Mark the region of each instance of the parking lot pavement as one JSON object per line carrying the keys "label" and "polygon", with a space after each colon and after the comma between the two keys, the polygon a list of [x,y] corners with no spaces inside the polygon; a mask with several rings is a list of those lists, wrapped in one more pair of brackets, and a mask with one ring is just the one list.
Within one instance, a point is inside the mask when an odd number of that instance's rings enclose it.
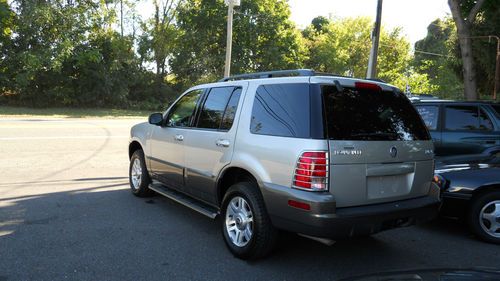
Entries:
{"label": "parking lot pavement", "polygon": [[226,249],[220,233],[219,220],[213,221],[162,197],[143,199],[136,198],[129,193],[127,176],[128,164],[127,148],[129,129],[132,125],[143,120],[122,119],[13,119],[1,118],[0,126],[0,280],[258,280],[332,280],[367,273],[422,268],[442,268],[499,267],[500,247],[476,241],[461,224],[448,221],[436,221],[426,225],[389,231],[368,238],[338,242],[331,247],[291,234],[281,235],[277,252],[264,260],[249,262],[234,259]]}

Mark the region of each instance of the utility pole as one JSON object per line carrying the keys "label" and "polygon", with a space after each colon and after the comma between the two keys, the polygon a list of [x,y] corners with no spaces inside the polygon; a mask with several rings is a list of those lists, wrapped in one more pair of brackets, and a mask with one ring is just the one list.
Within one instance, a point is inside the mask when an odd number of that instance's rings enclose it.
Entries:
{"label": "utility pole", "polygon": [[121,34],[122,39],[124,35],[123,18],[123,0],[120,0],[120,20]]}
{"label": "utility pole", "polygon": [[240,4],[240,0],[225,0],[225,4],[228,5],[228,11],[227,32],[226,58],[225,63],[224,77],[228,77],[230,76],[232,45],[233,21],[234,9],[235,6],[239,6]]}
{"label": "utility pole", "polygon": [[376,78],[377,74],[377,65],[378,51],[380,35],[381,24],[382,12],[383,0],[378,0],[376,20],[374,28],[372,32],[372,47],[370,53],[369,61],[368,63],[367,78],[370,79]]}

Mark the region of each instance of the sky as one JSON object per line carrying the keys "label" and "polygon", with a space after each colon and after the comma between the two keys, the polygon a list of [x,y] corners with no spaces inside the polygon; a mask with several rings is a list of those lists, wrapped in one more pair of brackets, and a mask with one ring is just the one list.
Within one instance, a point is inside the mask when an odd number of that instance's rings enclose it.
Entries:
{"label": "sky", "polygon": [[[427,33],[427,27],[431,22],[437,18],[442,18],[451,12],[450,11],[447,0],[383,0],[382,20],[382,24],[390,28],[399,27],[403,27],[403,33],[406,34],[412,45],[417,41],[425,37]],[[327,17],[345,17],[368,16],[374,19],[376,15],[377,0],[289,0],[292,14],[292,20],[295,21],[299,28],[303,28],[309,24],[314,17],[321,15]]]}
{"label": "sky", "polygon": [[[406,34],[413,46],[415,42],[425,37],[427,33],[427,27],[431,22],[437,18],[442,18],[450,13],[447,0],[383,0],[382,24],[389,28],[399,27],[403,27],[403,33]],[[288,0],[291,7],[292,19],[299,28],[305,28],[316,16],[335,17],[345,17],[368,16],[374,19],[376,15],[376,10],[377,0]],[[152,16],[153,9],[151,0],[139,2],[138,9],[143,19]]]}

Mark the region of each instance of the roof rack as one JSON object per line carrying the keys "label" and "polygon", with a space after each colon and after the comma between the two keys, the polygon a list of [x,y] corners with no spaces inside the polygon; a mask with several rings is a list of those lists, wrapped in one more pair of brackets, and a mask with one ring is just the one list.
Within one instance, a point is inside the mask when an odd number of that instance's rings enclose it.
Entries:
{"label": "roof rack", "polygon": [[319,75],[324,76],[331,76],[344,77],[342,76],[333,74],[316,72],[310,69],[298,69],[294,70],[287,70],[275,71],[261,72],[246,74],[237,75],[224,78],[218,81],[221,82],[234,81],[236,80],[251,79],[274,78],[279,77],[306,76],[315,76]]}
{"label": "roof rack", "polygon": [[386,81],[378,78],[366,78],[366,80],[374,81],[376,82],[387,83]]}

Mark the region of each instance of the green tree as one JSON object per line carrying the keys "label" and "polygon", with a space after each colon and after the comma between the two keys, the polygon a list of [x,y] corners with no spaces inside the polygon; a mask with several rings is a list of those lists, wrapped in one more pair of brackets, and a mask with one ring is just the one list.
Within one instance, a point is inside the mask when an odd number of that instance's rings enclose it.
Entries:
{"label": "green tree", "polygon": [[141,24],[144,32],[140,39],[140,43],[139,52],[144,59],[146,61],[155,63],[157,79],[159,83],[163,82],[167,73],[167,60],[171,58],[174,51],[174,47],[177,41],[178,33],[175,23],[175,18],[177,11],[178,0],[153,0],[154,8],[154,16]]}
{"label": "green tree", "polygon": [[[497,43],[495,39],[489,40],[486,38],[476,38],[472,40],[472,45],[477,76],[476,75],[479,97],[488,97],[492,95],[494,87],[495,79],[496,56],[497,50]],[[497,0],[486,0],[483,5],[477,19],[472,26],[472,36],[484,36],[493,35],[500,36],[500,6]],[[500,98],[500,93],[497,92],[497,98]]]}
{"label": "green tree", "polygon": [[[477,18],[477,16],[486,0],[448,0],[450,8],[457,30],[459,44],[461,53],[464,87],[464,92],[466,100],[478,100],[477,81],[472,42],[472,27]],[[494,0],[492,1],[496,2],[498,1]]]}
{"label": "green tree", "polygon": [[[306,62],[306,67],[321,71],[356,77],[365,77],[371,45],[370,36],[373,24],[371,19],[363,17],[347,18],[335,19],[319,30],[313,23],[304,31],[309,51],[309,58]],[[426,75],[417,75],[409,68],[412,57],[410,53],[410,45],[407,39],[403,36],[400,28],[389,30],[383,27],[381,31],[378,71],[378,77],[388,82],[401,86],[406,85],[409,78],[413,91],[426,92],[433,90],[428,84]],[[419,81],[413,82],[413,78]]]}
{"label": "green tree", "polygon": [[8,77],[6,59],[9,54],[11,39],[12,31],[14,27],[14,14],[6,0],[0,0],[0,99],[6,91],[5,89],[8,84],[7,75]]}
{"label": "green tree", "polygon": [[424,74],[428,76],[431,84],[435,86],[435,94],[443,98],[461,99],[463,96],[463,82],[459,73],[461,69],[461,60],[459,59],[458,48],[456,41],[456,29],[451,18],[437,19],[428,26],[428,32],[425,38],[415,43],[415,56],[413,64],[418,73]]}
{"label": "green tree", "polygon": [[[241,73],[256,71],[297,68],[302,67],[306,52],[301,35],[290,19],[290,10],[286,0],[248,0],[242,2],[242,6],[237,8],[234,16],[232,69],[232,73]],[[177,21],[180,34],[178,48],[171,62],[171,67],[178,80],[184,84],[191,84],[197,81],[212,81],[223,76],[225,56],[227,9],[223,0],[195,0],[187,1],[179,6]]]}

